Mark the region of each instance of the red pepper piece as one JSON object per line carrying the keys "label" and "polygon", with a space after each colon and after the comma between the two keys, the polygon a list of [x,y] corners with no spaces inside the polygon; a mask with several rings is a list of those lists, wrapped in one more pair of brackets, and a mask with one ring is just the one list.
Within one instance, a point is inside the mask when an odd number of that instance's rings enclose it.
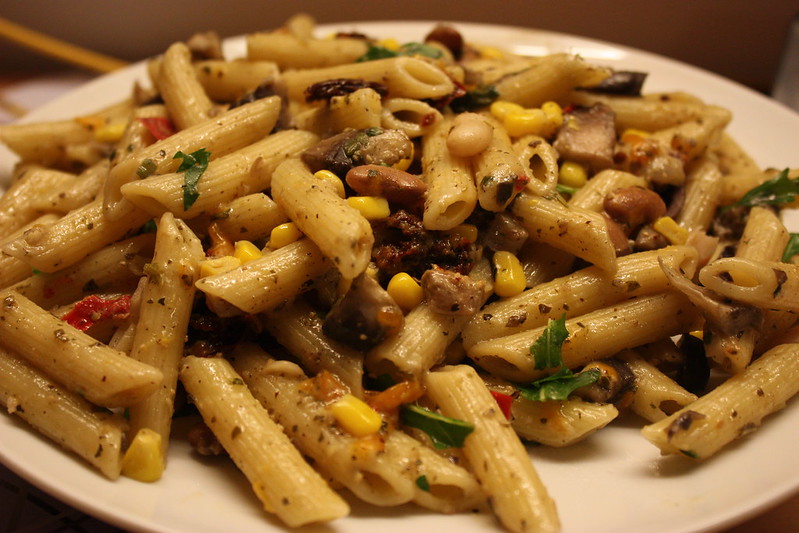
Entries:
{"label": "red pepper piece", "polygon": [[513,397],[509,395],[491,390],[491,394],[494,398],[504,416],[509,420],[511,419],[511,409],[513,401]]}
{"label": "red pepper piece", "polygon": [[62,320],[79,330],[85,331],[98,322],[102,320],[124,319],[130,314],[130,295],[125,295],[115,298],[102,298],[96,295],[90,295],[75,304],[72,310],[62,317]]}
{"label": "red pepper piece", "polygon": [[156,140],[162,140],[172,135],[176,132],[175,127],[169,119],[164,117],[142,117],[137,119],[146,127]]}

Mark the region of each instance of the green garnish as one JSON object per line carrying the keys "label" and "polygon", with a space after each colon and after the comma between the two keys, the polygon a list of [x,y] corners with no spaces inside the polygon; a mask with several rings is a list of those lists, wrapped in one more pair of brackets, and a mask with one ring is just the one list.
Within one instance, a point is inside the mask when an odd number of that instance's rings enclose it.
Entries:
{"label": "green garnish", "polygon": [[556,183],[556,190],[559,194],[563,194],[574,195],[579,189],[575,187],[572,187],[558,183],[557,185]]}
{"label": "green garnish", "polygon": [[471,423],[441,415],[423,407],[413,404],[404,404],[400,410],[400,420],[402,424],[418,429],[426,433],[431,439],[435,448],[440,449],[463,446],[465,438],[475,429]]}
{"label": "green garnish", "polygon": [[140,179],[143,179],[150,176],[156,171],[157,167],[156,163],[151,159],[148,158],[141,161],[136,171],[137,175]]}
{"label": "green garnish", "polygon": [[423,43],[414,42],[410,42],[403,45],[396,51],[390,49],[379,45],[370,45],[366,53],[355,61],[362,62],[401,56],[410,56],[419,55],[434,59],[440,59],[444,53],[439,49]]}
{"label": "green garnish", "polygon": [[202,148],[188,155],[179,150],[172,159],[182,158],[182,162],[176,172],[184,172],[183,199],[183,208],[185,212],[192,206],[199,196],[199,192],[197,185],[200,178],[207,168],[211,154],[206,149]]}
{"label": "green garnish", "polygon": [[727,206],[723,206],[720,210],[725,211],[734,207],[740,206],[749,207],[769,205],[779,205],[793,202],[799,194],[799,179],[792,179],[788,178],[789,169],[785,168],[775,177],[753,188],[737,201]]}
{"label": "green garnish", "polygon": [[782,259],[781,257],[782,262],[789,262],[797,254],[799,254],[799,233],[790,233],[789,239],[783,252]]}
{"label": "green garnish", "polygon": [[499,97],[499,93],[493,85],[486,85],[467,91],[465,95],[455,98],[450,104],[451,109],[455,112],[459,113],[473,110],[489,106],[494,101]]}
{"label": "green garnish", "polygon": [[429,482],[426,477],[425,475],[420,475],[420,476],[416,478],[415,482],[418,487],[422,490],[426,492],[430,492],[430,487]]}
{"label": "green garnish", "polygon": [[552,368],[558,369],[552,374],[526,385],[517,384],[516,387],[524,398],[532,401],[563,400],[567,399],[572,392],[577,389],[595,382],[600,378],[601,373],[597,368],[575,374],[568,368],[563,366],[562,355],[562,346],[569,334],[565,324],[565,313],[558,319],[554,320],[550,319],[543,333],[529,349],[535,360],[535,369],[540,370]]}
{"label": "green garnish", "polygon": [[530,352],[535,357],[535,370],[541,370],[549,368],[555,368],[562,365],[561,349],[563,343],[569,334],[565,324],[565,312],[561,317],[555,320],[549,319],[546,327],[543,333],[530,348]]}

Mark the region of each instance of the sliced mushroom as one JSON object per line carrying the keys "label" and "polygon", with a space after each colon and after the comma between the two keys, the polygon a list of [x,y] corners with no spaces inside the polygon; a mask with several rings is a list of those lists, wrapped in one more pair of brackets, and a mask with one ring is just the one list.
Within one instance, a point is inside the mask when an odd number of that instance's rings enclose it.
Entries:
{"label": "sliced mushroom", "polygon": [[369,128],[361,130],[348,130],[328,138],[302,153],[302,159],[312,172],[325,169],[343,177],[353,166],[369,164],[392,166],[405,159],[410,159],[413,154],[413,144],[405,133],[399,130],[386,130],[379,128]]}
{"label": "sliced mushroom", "polygon": [[354,279],[347,293],[334,304],[323,323],[323,333],[333,339],[359,350],[368,350],[388,336],[397,332],[404,322],[404,317],[402,311],[388,293],[369,275],[363,273]]}
{"label": "sliced mushroom", "polygon": [[421,207],[424,202],[427,186],[420,178],[401,170],[385,166],[371,164],[369,165],[361,165],[354,167],[347,172],[345,180],[348,185],[359,194],[364,195],[385,197],[390,203],[412,208]]}
{"label": "sliced mushroom", "polygon": [[566,115],[563,126],[558,131],[557,138],[553,145],[563,159],[570,160],[585,164],[595,170],[599,170],[611,167],[613,163],[614,148],[616,143],[615,122],[615,114],[611,108],[603,104],[596,104],[588,108],[578,108]]}
{"label": "sliced mushroom", "polygon": [[482,237],[484,245],[494,251],[498,251],[502,250],[516,253],[525,243],[529,235],[526,229],[511,215],[504,212],[495,215],[492,219]]}
{"label": "sliced mushroom", "polygon": [[600,375],[598,380],[591,384],[574,390],[574,394],[588,401],[599,403],[622,403],[629,399],[629,394],[635,389],[635,375],[625,361],[617,359],[601,359],[587,364],[580,373],[599,369]]}

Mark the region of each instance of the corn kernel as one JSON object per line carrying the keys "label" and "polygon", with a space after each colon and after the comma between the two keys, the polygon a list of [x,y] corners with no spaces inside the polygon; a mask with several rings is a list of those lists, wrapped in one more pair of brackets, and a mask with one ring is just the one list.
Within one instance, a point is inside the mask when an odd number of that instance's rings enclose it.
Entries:
{"label": "corn kernel", "polygon": [[696,330],[689,332],[690,335],[700,340],[703,340],[704,336],[704,332],[701,330]]}
{"label": "corn kernel", "polygon": [[406,158],[401,159],[392,165],[391,167],[402,171],[406,171],[410,166],[413,160],[414,156],[414,151],[413,144],[411,144],[411,151],[410,155]]}
{"label": "corn kernel", "polygon": [[571,161],[565,161],[560,165],[558,182],[563,185],[570,187],[577,188],[583,187],[587,181],[587,172],[585,168],[578,163]]}
{"label": "corn kernel", "polygon": [[103,126],[104,122],[103,119],[97,116],[89,115],[91,116],[82,116],[75,119],[79,124],[92,130],[95,130]]}
{"label": "corn kernel", "polygon": [[472,243],[476,242],[478,235],[478,229],[475,225],[471,224],[461,224],[456,226],[448,231],[449,235],[454,236],[463,240],[468,243]]}
{"label": "corn kernel", "polygon": [[323,169],[318,171],[314,175],[315,177],[326,182],[333,186],[334,190],[339,197],[344,198],[345,196],[345,190],[344,185],[342,181],[337,175],[332,172],[328,170]]}
{"label": "corn kernel", "polygon": [[260,249],[251,242],[246,240],[236,241],[234,248],[234,252],[233,256],[241,261],[242,264],[259,258],[263,255]]}
{"label": "corn kernel", "polygon": [[549,127],[547,115],[540,109],[526,109],[520,112],[512,112],[507,114],[503,119],[503,123],[509,135],[513,137],[517,137],[529,134],[540,135],[546,135]]}
{"label": "corn kernel", "polygon": [[161,478],[164,468],[164,459],[162,451],[162,439],[160,434],[148,428],[142,428],[137,433],[123,457],[121,463],[123,475],[144,482],[154,482]]}
{"label": "corn kernel", "polygon": [[478,50],[481,57],[487,59],[503,59],[505,56],[505,52],[498,48],[490,46],[482,46],[478,48]]}
{"label": "corn kernel", "polygon": [[268,247],[273,250],[280,248],[298,240],[302,237],[302,233],[295,223],[291,222],[287,222],[279,225],[272,229],[268,243]]}
{"label": "corn kernel", "polygon": [[350,394],[346,394],[330,405],[333,416],[341,427],[349,433],[357,437],[362,437],[376,433],[382,427],[382,418],[380,414],[363,401]]}
{"label": "corn kernel", "polygon": [[95,139],[101,142],[115,142],[121,139],[127,126],[127,122],[122,121],[118,122],[114,122],[110,124],[105,124],[95,129],[94,133]]}
{"label": "corn kernel", "polygon": [[207,259],[200,262],[200,278],[226,273],[236,268],[241,265],[241,260],[232,256],[223,256],[217,258]]}
{"label": "corn kernel", "polygon": [[501,297],[508,297],[516,295],[522,292],[526,287],[526,280],[523,267],[517,257],[513,254],[507,251],[496,251],[493,257],[493,263],[496,271],[495,276],[494,292]]}
{"label": "corn kernel", "polygon": [[392,38],[388,38],[377,41],[377,45],[385,48],[392,51],[398,51],[401,45],[396,39]]}
{"label": "corn kernel", "polygon": [[490,106],[490,113],[499,120],[504,120],[507,115],[511,113],[519,113],[524,111],[524,108],[520,105],[516,103],[508,101],[496,100]]}
{"label": "corn kernel", "polygon": [[552,133],[563,124],[563,112],[561,106],[557,103],[553,101],[547,101],[541,105],[541,108],[547,117],[550,126],[552,130],[550,133]]}
{"label": "corn kernel", "polygon": [[408,273],[400,272],[392,277],[387,286],[387,292],[404,312],[407,312],[419,305],[424,297],[424,293],[422,287]]}
{"label": "corn kernel", "polygon": [[649,133],[638,129],[628,128],[621,134],[620,139],[621,142],[627,144],[637,144],[649,137]]}
{"label": "corn kernel", "polygon": [[359,211],[367,220],[377,220],[387,218],[390,214],[390,210],[388,202],[385,198],[370,196],[351,196],[346,199],[348,204]]}
{"label": "corn kernel", "polygon": [[670,217],[665,216],[658,219],[653,223],[653,227],[656,231],[664,236],[671,244],[678,245],[684,244],[687,240],[689,232]]}

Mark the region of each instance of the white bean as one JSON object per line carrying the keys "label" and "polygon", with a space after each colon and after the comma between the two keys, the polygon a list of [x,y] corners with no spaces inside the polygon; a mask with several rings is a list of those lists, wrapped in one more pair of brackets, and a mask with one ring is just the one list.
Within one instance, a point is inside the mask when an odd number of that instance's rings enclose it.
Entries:
{"label": "white bean", "polygon": [[456,117],[453,123],[453,127],[450,131],[447,138],[447,146],[451,154],[458,157],[471,157],[481,152],[488,146],[491,141],[493,133],[493,128],[479,115],[475,113],[462,113]]}

